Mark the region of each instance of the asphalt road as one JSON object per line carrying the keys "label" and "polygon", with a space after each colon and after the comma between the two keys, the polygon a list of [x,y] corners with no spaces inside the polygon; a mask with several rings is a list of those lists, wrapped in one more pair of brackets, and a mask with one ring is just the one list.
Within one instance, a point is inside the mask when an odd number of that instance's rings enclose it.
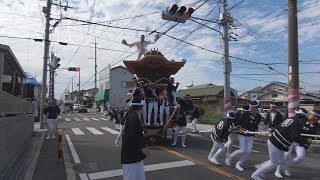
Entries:
{"label": "asphalt road", "polygon": [[[249,179],[254,170],[254,165],[262,162],[268,159],[268,154],[266,142],[260,141],[255,141],[253,151],[249,159],[243,166],[245,171],[241,172],[232,167],[228,167],[224,165],[224,161],[225,157],[221,157],[220,161],[222,165],[217,166],[206,159],[212,147],[212,142],[209,137],[210,133],[205,133],[208,126],[199,126],[203,133],[195,134],[188,133],[187,139],[187,148],[180,147],[181,141],[179,137],[177,145],[174,147],[168,144],[150,146],[151,151],[151,155],[144,160],[147,180],[191,180],[228,179]],[[77,178],[82,180],[89,179],[99,179],[118,180],[122,179],[122,167],[120,161],[120,148],[115,147],[114,142],[117,133],[114,123],[110,121],[102,115],[91,113],[86,113],[80,114],[76,113],[68,117],[65,113],[59,121],[58,127],[63,129],[69,144],[68,150],[75,167],[77,174]],[[318,172],[320,169],[320,155],[308,154],[307,159],[301,164],[291,169],[293,177],[289,178],[285,176],[285,179],[319,179]],[[278,179],[271,173],[266,175],[266,179]],[[233,162],[234,166],[237,158]],[[192,130],[188,128],[188,132]]]}

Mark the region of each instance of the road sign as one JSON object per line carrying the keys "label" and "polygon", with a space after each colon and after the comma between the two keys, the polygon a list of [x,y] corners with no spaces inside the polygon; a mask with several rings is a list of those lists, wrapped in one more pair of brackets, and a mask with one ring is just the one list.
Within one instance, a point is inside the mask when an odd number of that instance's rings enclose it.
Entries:
{"label": "road sign", "polygon": [[257,101],[257,93],[251,93],[251,101]]}

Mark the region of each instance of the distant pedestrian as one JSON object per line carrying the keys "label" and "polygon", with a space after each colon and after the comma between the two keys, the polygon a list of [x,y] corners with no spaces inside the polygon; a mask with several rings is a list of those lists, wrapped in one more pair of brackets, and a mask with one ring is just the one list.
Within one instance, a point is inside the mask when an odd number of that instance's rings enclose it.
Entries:
{"label": "distant pedestrian", "polygon": [[145,176],[143,159],[145,159],[150,153],[145,144],[141,122],[138,115],[138,112],[141,112],[142,106],[143,104],[137,101],[133,100],[131,103],[131,108],[125,115],[121,122],[122,126],[121,131],[122,140],[121,157],[121,161],[123,169],[123,180],[146,180]]}
{"label": "distant pedestrian", "polygon": [[197,124],[199,120],[200,116],[200,112],[198,107],[195,105],[194,106],[194,107],[191,118],[192,129],[192,133],[198,133],[199,131],[197,129]]}
{"label": "distant pedestrian", "polygon": [[50,103],[48,107],[44,109],[44,114],[46,115],[47,123],[48,132],[47,133],[47,138],[45,139],[49,140],[50,139],[50,135],[53,139],[55,139],[55,135],[57,124],[57,118],[60,114],[60,108],[57,106],[55,101]]}

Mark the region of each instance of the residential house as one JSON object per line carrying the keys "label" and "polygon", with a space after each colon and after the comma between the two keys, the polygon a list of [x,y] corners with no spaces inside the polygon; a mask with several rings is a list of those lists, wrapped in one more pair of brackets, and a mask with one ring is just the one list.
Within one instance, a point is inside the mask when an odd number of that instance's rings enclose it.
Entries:
{"label": "residential house", "polygon": [[69,99],[73,102],[79,102],[78,99],[80,99],[80,100],[80,104],[85,105],[90,108],[91,107],[93,106],[95,95],[98,91],[98,88],[90,88],[92,89],[80,90],[80,98],[79,97],[79,91],[76,91],[69,93],[70,94],[66,96],[65,99],[69,100]]}
{"label": "residential house", "polygon": [[[223,112],[224,108],[224,86],[220,86],[210,83],[208,84],[198,85],[194,86],[194,85],[189,86],[188,85],[186,89],[182,89],[177,92],[177,97],[185,97],[189,93],[190,97],[194,104],[197,104],[205,107],[207,110],[217,112]],[[239,103],[237,102],[242,100],[237,96],[237,92],[236,90],[231,88],[231,96],[232,104],[234,105]]]}
{"label": "residential house", "polygon": [[[269,83],[265,86],[259,86],[241,95],[242,98],[246,99],[251,100],[252,96],[256,96],[257,99],[262,107],[268,107],[272,101],[272,103],[274,103],[279,106],[287,106],[288,96],[288,84],[274,81]],[[304,92],[300,87],[300,92],[299,96],[301,105],[310,105],[312,104],[319,105],[320,101],[320,97],[315,94]]]}

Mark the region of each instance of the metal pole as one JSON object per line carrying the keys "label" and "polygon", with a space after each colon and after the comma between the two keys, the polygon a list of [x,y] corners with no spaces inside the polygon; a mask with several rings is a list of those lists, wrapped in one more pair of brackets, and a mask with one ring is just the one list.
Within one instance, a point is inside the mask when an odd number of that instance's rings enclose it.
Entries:
{"label": "metal pole", "polygon": [[78,94],[78,101],[80,105],[80,68],[79,70],[79,82],[78,86],[79,84],[79,88],[78,91],[79,89]]}
{"label": "metal pole", "polygon": [[52,100],[56,99],[55,98],[54,90],[55,82],[55,71],[53,68],[52,73],[52,85],[51,89],[52,87],[51,92],[52,93],[51,96]]}
{"label": "metal pole", "polygon": [[224,111],[227,112],[231,108],[230,89],[230,77],[231,67],[231,63],[229,59],[229,37],[228,28],[229,16],[227,13],[227,0],[223,0],[222,3],[223,9],[222,7],[221,23],[223,31],[223,37],[222,37],[224,45],[224,72],[225,76],[224,91]]}
{"label": "metal pole", "polygon": [[40,128],[44,129],[44,123],[43,125],[44,117],[44,112],[43,112],[46,99],[47,77],[47,72],[48,56],[50,43],[49,38],[50,17],[51,9],[51,0],[47,0],[46,19],[45,39],[44,54],[43,68],[42,85],[41,95],[40,112]]}
{"label": "metal pole", "polygon": [[[96,49],[97,45],[96,38],[95,39],[95,83],[94,96],[94,98],[97,92],[97,47]],[[96,112],[97,106],[95,102],[94,105],[95,103],[94,112]]]}
{"label": "metal pole", "polygon": [[71,97],[72,103],[74,101],[73,96],[73,78],[72,76],[72,82],[71,93]]}
{"label": "metal pole", "polygon": [[288,0],[288,66],[288,83],[289,87],[288,94],[288,115],[289,117],[293,117],[295,115],[294,111],[298,108],[300,104],[299,101],[299,73],[298,52],[298,37],[297,16],[297,0]]}

